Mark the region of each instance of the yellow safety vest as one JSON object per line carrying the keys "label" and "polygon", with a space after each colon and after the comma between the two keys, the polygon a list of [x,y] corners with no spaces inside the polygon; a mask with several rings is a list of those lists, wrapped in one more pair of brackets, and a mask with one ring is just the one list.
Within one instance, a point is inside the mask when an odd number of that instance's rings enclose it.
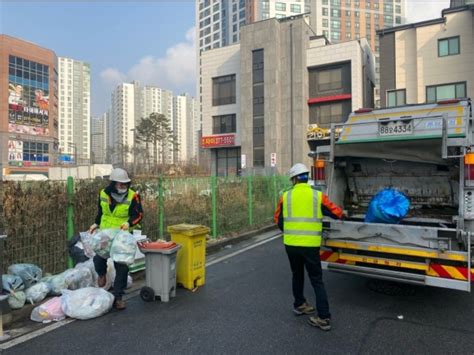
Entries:
{"label": "yellow safety vest", "polygon": [[308,184],[300,183],[295,185],[292,189],[283,194],[283,226],[284,244],[291,246],[316,247],[320,247],[322,234],[322,193],[312,188]]}
{"label": "yellow safety vest", "polygon": [[120,228],[121,225],[129,220],[129,208],[135,194],[133,190],[129,189],[128,192],[127,199],[122,203],[117,203],[113,211],[110,210],[109,199],[113,197],[110,197],[103,189],[100,193],[100,203],[102,210],[102,215],[100,225],[100,229],[115,228]]}

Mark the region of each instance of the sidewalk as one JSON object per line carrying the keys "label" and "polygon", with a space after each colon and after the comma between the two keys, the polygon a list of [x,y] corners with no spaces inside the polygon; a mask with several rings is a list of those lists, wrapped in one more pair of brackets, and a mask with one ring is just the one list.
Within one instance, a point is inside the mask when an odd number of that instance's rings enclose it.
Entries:
{"label": "sidewalk", "polygon": [[[225,238],[221,238],[217,240],[209,240],[206,249],[206,265],[215,262],[216,258],[226,257],[225,256],[234,252],[233,247],[238,244],[240,249],[240,247],[244,248],[255,243],[258,243],[263,240],[279,234],[279,230],[274,226],[271,225],[260,229],[244,233],[237,236]],[[61,322],[54,322],[51,324],[43,324],[34,322],[30,320],[31,312],[35,306],[27,304],[23,308],[3,315],[4,328],[11,337],[2,344],[8,343],[16,338],[21,337],[33,332],[41,332],[43,328],[55,327],[59,324],[64,322],[69,323],[75,320],[69,318]],[[145,271],[140,271],[132,274],[133,282],[132,286],[126,290],[125,301],[140,295],[139,294],[141,289],[145,284]]]}

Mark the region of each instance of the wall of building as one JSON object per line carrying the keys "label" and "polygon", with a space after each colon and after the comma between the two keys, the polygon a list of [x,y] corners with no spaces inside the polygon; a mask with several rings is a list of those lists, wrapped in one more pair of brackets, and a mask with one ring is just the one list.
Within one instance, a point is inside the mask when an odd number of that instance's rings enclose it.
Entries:
{"label": "wall of building", "polygon": [[[54,165],[58,152],[58,127],[57,76],[57,57],[53,51],[22,40],[5,35],[0,35],[0,88],[0,139],[0,166],[5,174],[16,173],[46,173],[48,166]],[[47,144],[48,150],[41,155],[47,158],[42,161],[35,161],[27,160],[25,142],[31,142],[35,144]],[[40,79],[35,79],[30,75],[37,75],[30,63],[35,62],[48,68],[39,75],[42,79],[47,78],[50,83],[38,83]],[[16,63],[10,65],[9,61],[10,55],[27,60],[29,64],[29,69],[24,71]],[[39,118],[34,122],[30,119],[32,112]],[[12,114],[16,111],[20,114]]]}

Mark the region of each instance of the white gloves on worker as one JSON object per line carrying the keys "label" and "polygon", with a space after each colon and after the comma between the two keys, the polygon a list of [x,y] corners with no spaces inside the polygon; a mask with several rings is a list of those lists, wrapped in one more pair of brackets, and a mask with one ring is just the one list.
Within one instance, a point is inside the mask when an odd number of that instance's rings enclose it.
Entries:
{"label": "white gloves on worker", "polygon": [[129,228],[129,224],[130,223],[126,222],[122,224],[120,228],[122,230],[127,231]]}
{"label": "white gloves on worker", "polygon": [[92,225],[91,225],[88,231],[90,234],[94,233],[94,232],[99,226],[95,223]]}

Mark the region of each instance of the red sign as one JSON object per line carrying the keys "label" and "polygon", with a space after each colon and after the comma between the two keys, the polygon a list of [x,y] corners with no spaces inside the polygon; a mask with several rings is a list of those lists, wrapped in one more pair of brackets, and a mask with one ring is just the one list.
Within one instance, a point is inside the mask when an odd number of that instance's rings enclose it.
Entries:
{"label": "red sign", "polygon": [[203,136],[201,139],[201,147],[204,148],[208,148],[224,146],[234,146],[235,144],[235,135],[233,134],[228,134],[230,135],[208,136]]}

